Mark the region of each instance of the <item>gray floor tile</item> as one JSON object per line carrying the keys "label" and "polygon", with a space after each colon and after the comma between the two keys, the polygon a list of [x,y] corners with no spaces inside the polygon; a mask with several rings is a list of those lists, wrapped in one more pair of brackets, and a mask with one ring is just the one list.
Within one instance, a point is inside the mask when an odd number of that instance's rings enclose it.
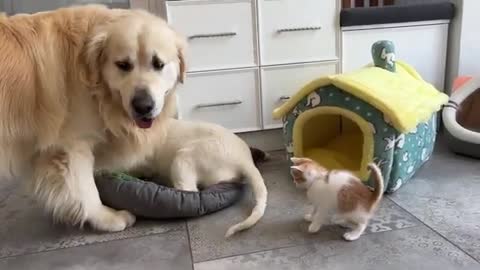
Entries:
{"label": "gray floor tile", "polygon": [[[343,231],[336,226],[327,226],[318,234],[314,236],[307,233],[307,225],[303,220],[305,199],[303,192],[296,190],[290,179],[287,163],[278,157],[262,166],[262,172],[269,190],[269,200],[265,216],[256,226],[227,240],[223,237],[229,226],[239,221],[247,216],[251,210],[253,200],[247,196],[244,201],[233,207],[212,215],[193,220],[188,222],[194,260],[196,262],[229,256],[301,244],[305,243],[313,239],[317,240],[340,239]],[[386,198],[382,204],[377,215],[372,221],[366,233],[381,232],[419,225],[416,219],[402,210]]]}
{"label": "gray floor tile", "polygon": [[49,216],[45,215],[35,202],[31,200],[19,186],[18,183],[8,182],[3,179],[0,183],[0,258],[5,257],[77,246],[113,240],[167,232],[174,230],[184,229],[184,222],[139,222],[137,225],[122,232],[114,233],[101,233],[93,232],[87,229],[83,231],[75,228],[67,228],[63,226],[53,224]]}
{"label": "gray floor tile", "polygon": [[391,197],[395,202],[417,217],[426,224],[444,236],[480,261],[480,161],[455,155],[446,150],[444,145],[440,144],[432,159],[411,182],[400,189]]}
{"label": "gray floor tile", "polygon": [[0,260],[0,269],[17,270],[61,270],[65,269],[84,270],[108,270],[112,269],[119,270],[146,269],[177,270],[187,270],[192,269],[192,264],[188,244],[188,240],[185,231],[176,231],[168,233],[131,239],[120,240],[80,247],[71,248],[29,255],[13,257]]}
{"label": "gray floor tile", "polygon": [[395,270],[436,270],[479,269],[480,265],[471,258],[466,255],[432,231],[422,226],[383,233],[366,235],[354,242],[348,242],[337,240],[325,240],[305,245],[257,253],[226,258],[218,260],[199,263],[195,264],[195,270],[257,270],[271,269],[282,270],[314,270],[321,269],[338,270],[342,269]]}

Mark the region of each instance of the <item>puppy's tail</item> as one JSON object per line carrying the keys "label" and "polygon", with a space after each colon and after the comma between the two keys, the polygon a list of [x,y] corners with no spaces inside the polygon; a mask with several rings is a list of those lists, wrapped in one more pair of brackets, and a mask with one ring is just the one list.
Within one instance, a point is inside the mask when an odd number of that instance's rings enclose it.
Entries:
{"label": "puppy's tail", "polygon": [[374,163],[370,163],[369,165],[368,163],[368,168],[372,171],[373,175],[374,185],[374,190],[371,197],[371,202],[372,208],[376,206],[380,201],[383,195],[384,191],[384,180],[381,172],[379,167]]}
{"label": "puppy's tail", "polygon": [[250,184],[256,201],[256,203],[249,217],[243,221],[237,224],[230,227],[227,231],[225,237],[229,237],[238,232],[249,228],[256,224],[263,216],[266,208],[267,200],[267,189],[265,185],[264,180],[258,169],[251,162],[244,167],[244,172],[243,173],[245,177]]}

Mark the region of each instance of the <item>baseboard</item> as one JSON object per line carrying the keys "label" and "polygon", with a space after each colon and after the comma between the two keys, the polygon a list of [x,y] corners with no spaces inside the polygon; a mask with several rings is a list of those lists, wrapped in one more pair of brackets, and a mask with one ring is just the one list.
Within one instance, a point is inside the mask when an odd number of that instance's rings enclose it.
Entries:
{"label": "baseboard", "polygon": [[271,130],[267,130],[252,132],[238,133],[237,135],[241,137],[245,141],[246,141],[248,145],[261,149],[264,151],[270,151],[283,150],[284,146],[282,130],[280,129],[275,129]]}

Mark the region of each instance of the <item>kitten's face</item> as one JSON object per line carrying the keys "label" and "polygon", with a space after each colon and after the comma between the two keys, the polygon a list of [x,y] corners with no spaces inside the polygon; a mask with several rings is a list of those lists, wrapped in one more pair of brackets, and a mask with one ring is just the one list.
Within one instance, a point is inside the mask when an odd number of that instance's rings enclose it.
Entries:
{"label": "kitten's face", "polygon": [[290,159],[294,165],[290,167],[290,172],[293,178],[293,180],[297,188],[302,189],[306,189],[311,186],[312,183],[317,180],[323,180],[328,172],[325,168],[321,166],[312,160],[307,158],[294,158],[294,157]]}

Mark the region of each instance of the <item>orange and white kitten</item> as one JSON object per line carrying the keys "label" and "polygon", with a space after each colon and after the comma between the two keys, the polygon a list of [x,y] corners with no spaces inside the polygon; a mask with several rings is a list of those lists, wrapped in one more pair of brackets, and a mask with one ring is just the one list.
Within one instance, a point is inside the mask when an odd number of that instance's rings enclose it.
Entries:
{"label": "orange and white kitten", "polygon": [[376,164],[372,163],[368,165],[369,169],[374,173],[375,189],[372,191],[350,172],[345,170],[328,170],[309,158],[290,158],[294,164],[291,168],[291,173],[297,188],[303,189],[307,189],[307,198],[313,207],[312,212],[305,214],[305,220],[311,222],[308,229],[309,233],[315,233],[319,231],[322,225],[326,223],[329,216],[329,212],[333,210],[335,211],[332,221],[336,224],[339,224],[352,229],[343,235],[345,240],[352,241],[359,238],[366,228],[369,221],[377,207],[383,195],[383,178],[379,168]]}

